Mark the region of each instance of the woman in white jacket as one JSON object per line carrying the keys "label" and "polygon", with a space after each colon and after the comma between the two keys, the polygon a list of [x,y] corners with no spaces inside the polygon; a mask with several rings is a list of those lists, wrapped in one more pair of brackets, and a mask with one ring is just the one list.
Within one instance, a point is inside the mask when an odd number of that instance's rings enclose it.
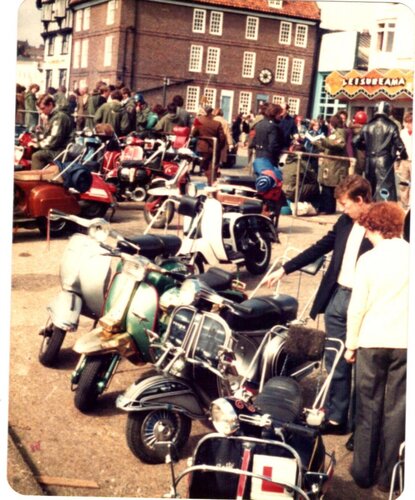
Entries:
{"label": "woman in white jacket", "polygon": [[[408,242],[401,238],[405,213],[396,202],[379,202],[372,205],[359,220],[374,248],[361,256],[358,261],[347,318],[346,360],[352,363],[356,361],[356,409],[353,462],[351,472],[356,484],[364,489],[370,487],[376,482],[380,491],[389,491],[393,467],[398,458],[399,447],[405,438],[406,361],[407,345],[410,252]],[[380,464],[378,478],[374,477],[378,459]]]}

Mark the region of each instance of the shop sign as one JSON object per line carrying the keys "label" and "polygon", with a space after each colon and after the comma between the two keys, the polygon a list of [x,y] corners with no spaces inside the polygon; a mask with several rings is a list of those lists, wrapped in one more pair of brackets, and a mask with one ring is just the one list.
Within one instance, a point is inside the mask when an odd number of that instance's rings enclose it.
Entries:
{"label": "shop sign", "polygon": [[394,99],[400,97],[413,97],[413,72],[395,69],[391,69],[386,71],[380,71],[375,69],[363,74],[357,70],[353,70],[345,74],[335,71],[329,74],[325,80],[325,91],[333,97],[346,97],[350,98],[359,97],[365,97],[371,99],[379,96]]}

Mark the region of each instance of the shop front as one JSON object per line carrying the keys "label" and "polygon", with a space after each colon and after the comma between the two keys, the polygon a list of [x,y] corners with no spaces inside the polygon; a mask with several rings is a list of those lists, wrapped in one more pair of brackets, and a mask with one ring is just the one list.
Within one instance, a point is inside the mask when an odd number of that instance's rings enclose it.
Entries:
{"label": "shop front", "polygon": [[381,70],[373,69],[365,72],[354,70],[347,72],[334,71],[326,76],[325,81],[325,91],[331,97],[345,103],[347,107],[348,116],[352,118],[356,112],[361,110],[365,111],[370,119],[373,117],[377,101],[386,101],[391,104],[395,118],[401,122],[405,113],[412,110],[413,106],[413,72],[396,69]]}

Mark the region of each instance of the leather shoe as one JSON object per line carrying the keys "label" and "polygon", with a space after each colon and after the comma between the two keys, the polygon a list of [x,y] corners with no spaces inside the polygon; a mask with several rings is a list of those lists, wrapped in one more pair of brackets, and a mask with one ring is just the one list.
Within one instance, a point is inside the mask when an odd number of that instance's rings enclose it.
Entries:
{"label": "leather shoe", "polygon": [[328,422],[327,422],[322,426],[321,433],[324,435],[331,435],[329,434],[336,435],[343,435],[347,433],[346,425],[342,424],[335,424]]}
{"label": "leather shoe", "polygon": [[353,432],[347,441],[346,440],[345,446],[348,451],[354,451],[354,435]]}

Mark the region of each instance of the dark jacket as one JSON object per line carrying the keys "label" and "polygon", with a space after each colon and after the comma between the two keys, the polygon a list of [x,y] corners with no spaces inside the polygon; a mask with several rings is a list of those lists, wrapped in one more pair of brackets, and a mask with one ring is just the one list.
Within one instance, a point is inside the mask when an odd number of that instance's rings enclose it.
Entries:
{"label": "dark jacket", "polygon": [[270,160],[273,165],[278,166],[280,156],[283,145],[283,138],[282,133],[277,122],[264,118],[255,125],[255,135],[252,140],[251,146],[255,151],[256,158],[266,158]]}
{"label": "dark jacket", "polygon": [[[335,289],[340,271],[347,241],[354,222],[349,216],[343,214],[339,218],[330,231],[318,241],[307,249],[283,265],[286,274],[292,273],[313,262],[318,258],[332,251],[333,253],[329,266],[322,280],[313,303],[310,313],[311,318],[315,318],[320,313],[324,312]],[[373,247],[368,238],[363,238],[358,254],[359,256],[369,250]]]}
{"label": "dark jacket", "polygon": [[359,134],[353,138],[353,144],[359,149],[364,149],[366,153],[366,161],[365,168],[366,176],[372,186],[373,195],[376,201],[384,199],[380,194],[381,189],[386,189],[389,193],[389,201],[397,201],[397,196],[394,170],[393,166],[398,152],[401,159],[406,159],[407,155],[405,147],[400,137],[399,128],[385,114],[379,113],[369,123],[365,124]]}
{"label": "dark jacket", "polygon": [[[329,158],[322,158],[318,171],[318,180],[320,184],[324,186],[335,187],[348,175],[349,162],[345,160]],[[345,129],[341,128],[336,128],[328,137],[324,137],[315,143],[318,150],[322,150],[325,155],[336,156],[347,156],[346,149],[346,136]]]}
{"label": "dark jacket", "polygon": [[279,121],[279,126],[282,132],[283,149],[288,149],[292,142],[294,135],[298,134],[298,128],[293,117],[287,114]]}
{"label": "dark jacket", "polygon": [[94,119],[95,124],[102,123],[109,123],[113,127],[116,134],[121,136],[121,127],[120,125],[121,121],[121,117],[122,105],[120,101],[116,100],[112,100],[107,102],[100,106],[95,114]]}

